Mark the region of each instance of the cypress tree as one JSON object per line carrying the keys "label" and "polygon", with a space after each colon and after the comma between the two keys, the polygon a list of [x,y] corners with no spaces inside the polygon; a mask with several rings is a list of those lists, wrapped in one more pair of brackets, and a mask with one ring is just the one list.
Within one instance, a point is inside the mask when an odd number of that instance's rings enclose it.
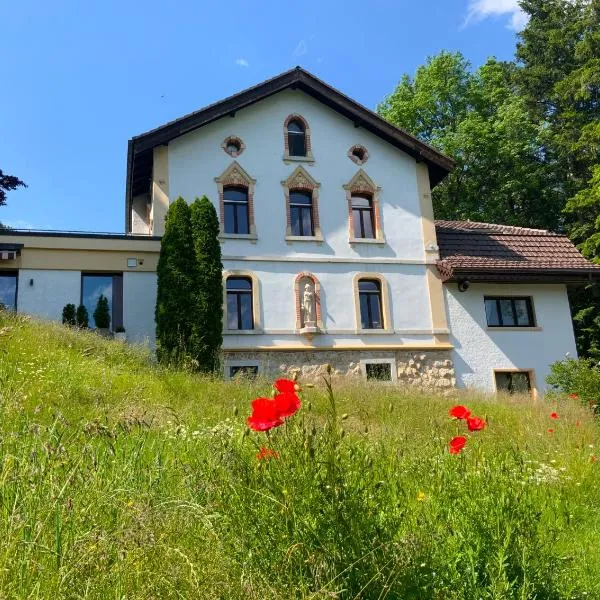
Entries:
{"label": "cypress tree", "polygon": [[78,306],[76,312],[76,316],[77,326],[81,328],[89,328],[89,315],[86,307],[82,304]]}
{"label": "cypress tree", "polygon": [[95,311],[94,311],[93,315],[96,326],[99,329],[108,329],[110,326],[110,320],[111,320],[108,300],[102,293],[98,299]]}
{"label": "cypress tree", "polygon": [[222,343],[223,299],[221,249],[218,237],[219,233],[219,224],[217,214],[213,205],[207,197],[203,196],[201,200],[196,198],[191,207],[191,217],[195,254],[198,267],[198,287],[196,291],[196,320],[194,326],[193,337],[194,357],[197,361],[199,370],[206,372],[215,372],[219,367],[219,354]]}
{"label": "cypress tree", "polygon": [[195,292],[197,288],[197,268],[193,241],[189,205],[180,197],[169,207],[165,220],[165,232],[162,239],[161,248],[157,269],[157,299],[155,313],[157,348],[157,358],[164,363],[182,364],[188,358],[195,314]]}
{"label": "cypress tree", "polygon": [[62,315],[62,323],[66,325],[72,326],[76,326],[76,308],[74,304],[70,303],[63,308]]}

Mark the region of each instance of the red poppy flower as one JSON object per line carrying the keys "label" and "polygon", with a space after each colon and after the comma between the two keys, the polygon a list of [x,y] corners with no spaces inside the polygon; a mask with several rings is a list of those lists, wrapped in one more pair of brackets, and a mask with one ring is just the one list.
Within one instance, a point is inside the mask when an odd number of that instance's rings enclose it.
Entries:
{"label": "red poppy flower", "polygon": [[573,393],[569,395],[569,398],[572,399],[578,399],[579,397],[579,395],[575,393]]}
{"label": "red poppy flower", "polygon": [[598,457],[593,455],[590,458],[590,462],[593,463],[599,462],[598,461]]}
{"label": "red poppy flower", "polygon": [[553,433],[554,431],[554,429],[550,428],[548,428],[547,431],[549,433]]}
{"label": "red poppy flower", "polygon": [[263,398],[258,398],[252,401],[252,415],[248,417],[247,422],[249,427],[256,431],[266,431],[283,424],[283,421],[278,413],[276,404],[273,399]]}
{"label": "red poppy flower", "polygon": [[275,396],[274,400],[278,416],[282,418],[286,418],[292,416],[300,407],[300,400],[295,393],[282,393]]}
{"label": "red poppy flower", "polygon": [[466,437],[460,436],[456,436],[450,441],[449,448],[449,452],[452,454],[459,454],[464,447],[467,441]]}
{"label": "red poppy flower", "polygon": [[467,424],[469,431],[477,431],[482,430],[486,427],[487,423],[482,419],[478,417],[467,417]]}
{"label": "red poppy flower", "polygon": [[280,393],[294,393],[299,390],[299,386],[295,381],[283,378],[279,378],[274,383],[274,388]]}
{"label": "red poppy flower", "polygon": [[273,450],[269,448],[261,447],[259,452],[256,455],[257,460],[264,460],[272,458],[278,458],[280,457],[279,452]]}
{"label": "red poppy flower", "polygon": [[581,426],[581,422],[578,420],[577,420],[575,425],[577,426],[575,427],[579,427]]}
{"label": "red poppy flower", "polygon": [[449,412],[450,417],[461,420],[466,419],[471,415],[471,411],[468,410],[465,406],[461,405],[457,405],[452,408]]}
{"label": "red poppy flower", "polygon": [[559,419],[559,415],[555,412],[553,412],[550,414],[550,418],[553,419]]}

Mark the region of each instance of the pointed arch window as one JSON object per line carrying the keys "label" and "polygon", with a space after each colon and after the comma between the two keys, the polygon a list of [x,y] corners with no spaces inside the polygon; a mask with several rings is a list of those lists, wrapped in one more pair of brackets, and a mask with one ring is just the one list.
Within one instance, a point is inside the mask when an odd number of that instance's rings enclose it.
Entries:
{"label": "pointed arch window", "polygon": [[380,187],[373,181],[363,169],[359,169],[350,182],[343,186],[345,190],[348,207],[349,231],[349,243],[385,243],[379,200]]}
{"label": "pointed arch window", "polygon": [[284,123],[284,160],[314,162],[311,147],[311,137],[308,122],[301,115],[293,114],[287,117]]}
{"label": "pointed arch window", "polygon": [[224,206],[224,232],[228,234],[249,234],[249,218],[248,195],[248,188],[239,186],[224,186],[223,192]]}
{"label": "pointed arch window", "polygon": [[287,180],[281,182],[284,189],[287,216],[286,239],[290,241],[322,241],[322,236],[319,217],[318,194],[320,186],[302,166],[298,166]]}

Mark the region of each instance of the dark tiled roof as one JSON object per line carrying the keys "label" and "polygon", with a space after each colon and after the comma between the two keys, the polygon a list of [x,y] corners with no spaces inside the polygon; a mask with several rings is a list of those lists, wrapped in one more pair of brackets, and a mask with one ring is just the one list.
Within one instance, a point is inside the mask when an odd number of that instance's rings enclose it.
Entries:
{"label": "dark tiled roof", "polygon": [[600,278],[600,266],[592,264],[582,256],[567,236],[540,229],[464,221],[436,221],[436,230],[440,256],[437,266],[444,281],[455,281],[463,279],[494,282],[513,281],[539,281],[571,282]]}

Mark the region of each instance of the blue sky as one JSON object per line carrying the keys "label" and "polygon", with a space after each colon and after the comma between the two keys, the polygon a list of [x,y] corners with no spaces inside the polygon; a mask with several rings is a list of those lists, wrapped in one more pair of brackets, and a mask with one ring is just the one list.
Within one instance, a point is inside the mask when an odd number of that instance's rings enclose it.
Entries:
{"label": "blue sky", "polygon": [[391,92],[403,73],[412,73],[427,57],[444,49],[462,51],[476,68],[490,55],[509,60],[514,55],[515,31],[524,25],[516,0],[347,0],[343,1],[311,0],[295,3],[256,0],[252,2],[160,1],[106,0],[102,2],[22,0],[0,4],[0,18],[3,24],[0,42],[0,169],[22,178],[30,187],[9,193],[7,206],[0,208],[0,221],[16,227],[123,232],[124,223],[124,191],[127,139],[291,68],[298,64],[371,109]]}

